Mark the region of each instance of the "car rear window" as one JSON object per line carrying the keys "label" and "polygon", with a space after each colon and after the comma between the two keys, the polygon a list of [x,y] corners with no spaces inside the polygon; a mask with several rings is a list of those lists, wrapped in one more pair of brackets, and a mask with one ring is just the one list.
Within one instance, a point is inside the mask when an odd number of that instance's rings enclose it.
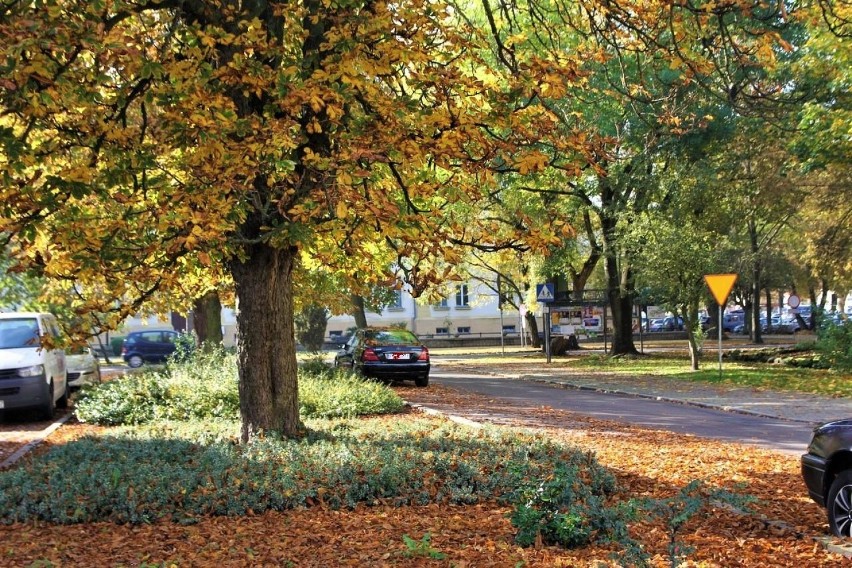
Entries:
{"label": "car rear window", "polygon": [[378,345],[419,345],[420,343],[416,336],[408,330],[383,330],[381,331],[371,331],[366,333],[366,339],[369,344]]}

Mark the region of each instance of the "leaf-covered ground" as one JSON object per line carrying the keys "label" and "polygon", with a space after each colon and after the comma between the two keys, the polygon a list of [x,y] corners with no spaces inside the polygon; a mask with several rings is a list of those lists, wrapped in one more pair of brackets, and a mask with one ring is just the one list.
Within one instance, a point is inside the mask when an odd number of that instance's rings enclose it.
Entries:
{"label": "leaf-covered ground", "polygon": [[[165,522],[138,526],[101,523],[57,527],[41,523],[0,526],[0,566],[435,566],[609,566],[611,550],[599,547],[570,550],[548,547],[521,549],[513,543],[513,530],[504,507],[494,504],[462,507],[362,507],[352,511],[333,511],[320,507],[239,518],[213,517],[188,526]],[[685,525],[678,538],[693,549],[687,566],[852,566],[852,560],[826,552],[813,538],[825,536],[827,529],[823,511],[809,500],[800,477],[798,457],[594,420],[546,408],[517,407],[458,392],[434,385],[427,389],[395,387],[406,400],[483,421],[547,429],[550,433],[596,453],[603,464],[613,469],[628,496],[668,497],[692,480],[703,479],[708,485],[744,491],[760,499],[754,507],[759,517],[745,516],[719,507]],[[666,548],[670,536],[661,523],[638,523],[632,532],[654,556],[654,566],[670,566]],[[94,427],[71,422],[49,438],[43,449],[94,431]]]}

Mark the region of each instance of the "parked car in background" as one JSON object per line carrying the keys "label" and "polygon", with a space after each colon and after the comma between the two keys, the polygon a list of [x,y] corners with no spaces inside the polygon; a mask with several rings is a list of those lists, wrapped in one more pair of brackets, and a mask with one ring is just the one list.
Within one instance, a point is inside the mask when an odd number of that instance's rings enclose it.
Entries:
{"label": "parked car in background", "polygon": [[414,333],[404,329],[371,327],[357,330],[350,339],[335,356],[334,366],[341,368],[349,368],[366,376],[389,380],[413,379],[417,387],[428,387],[430,367],[430,358],[428,349],[421,342]]}
{"label": "parked car in background", "polygon": [[94,351],[88,347],[80,347],[75,349],[71,349],[66,352],[66,359],[68,383],[70,387],[78,388],[86,384],[101,383],[101,372],[98,358],[94,356]]}
{"label": "parked car in background", "polygon": [[660,332],[661,331],[678,331],[683,330],[684,326],[683,319],[679,317],[672,316],[668,316],[661,319],[653,320],[651,324],[650,331]]}
{"label": "parked car in background", "polygon": [[122,356],[124,360],[130,367],[135,368],[141,367],[145,363],[160,363],[165,362],[167,358],[175,352],[179,334],[171,330],[146,330],[130,332],[124,339],[122,347]]}
{"label": "parked car in background", "polygon": [[852,537],[852,418],[828,423],[815,428],[807,453],[801,457],[801,472],[810,497],[818,504],[826,508],[830,530],[835,536]]}
{"label": "parked car in background", "polygon": [[65,350],[54,348],[50,343],[59,339],[59,329],[55,316],[49,313],[14,312],[0,314],[0,411],[14,409],[37,408],[45,419],[53,418],[56,407],[65,408],[68,404],[69,387],[66,372]]}
{"label": "parked car in background", "polygon": [[745,315],[743,311],[734,311],[729,313],[725,313],[723,316],[723,322],[722,327],[725,332],[733,332],[736,327],[745,323]]}

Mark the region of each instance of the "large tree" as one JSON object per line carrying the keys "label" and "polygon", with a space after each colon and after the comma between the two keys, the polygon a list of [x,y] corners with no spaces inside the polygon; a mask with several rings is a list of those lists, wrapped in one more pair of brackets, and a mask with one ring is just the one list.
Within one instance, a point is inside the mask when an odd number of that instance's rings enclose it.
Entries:
{"label": "large tree", "polygon": [[[110,326],[152,300],[178,288],[187,269],[224,267],[233,281],[239,302],[238,331],[242,438],[273,430],[289,437],[300,433],[293,320],[294,278],[301,250],[310,249],[315,258],[336,259],[334,234],[343,238],[347,259],[369,254],[363,245],[382,235],[416,292],[439,279],[421,260],[445,254],[447,243],[474,243],[483,240],[475,217],[457,215],[457,203],[473,210],[493,180],[489,172],[498,161],[526,171],[538,167],[538,155],[523,148],[529,132],[545,132],[551,117],[533,103],[536,90],[546,84],[560,90],[576,76],[560,70],[544,77],[543,62],[527,58],[534,71],[524,76],[489,72],[477,55],[476,34],[441,3],[418,0],[394,4],[373,1],[292,3],[182,0],[93,2],[86,0],[50,0],[40,4],[14,3],[0,7],[0,135],[3,214],[0,231],[13,246],[21,267],[35,267],[47,276],[99,283],[97,296],[88,296],[80,309],[113,312]],[[580,136],[564,141],[583,148]],[[548,241],[546,226],[535,240]]]}

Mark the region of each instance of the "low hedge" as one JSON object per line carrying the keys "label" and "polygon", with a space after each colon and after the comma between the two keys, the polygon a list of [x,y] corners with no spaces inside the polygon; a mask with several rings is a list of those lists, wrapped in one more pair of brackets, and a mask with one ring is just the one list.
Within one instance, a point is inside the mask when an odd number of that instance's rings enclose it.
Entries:
{"label": "low hedge", "polygon": [[[238,376],[235,356],[220,350],[194,352],[186,361],[172,361],[163,369],[128,375],[100,384],[84,388],[75,404],[75,412],[79,421],[104,425],[119,425],[142,424],[158,420],[235,419],[239,416]],[[299,393],[301,418],[320,417],[350,417],[367,414],[380,414],[398,412],[403,408],[404,402],[393,390],[383,385],[342,371],[315,367],[299,373]]]}
{"label": "low hedge", "polygon": [[601,512],[601,498],[615,490],[614,477],[587,454],[550,441],[541,436],[490,428],[477,431],[440,418],[410,418],[402,421],[388,418],[306,421],[309,433],[304,440],[284,440],[270,437],[258,439],[247,445],[238,444],[239,423],[227,420],[163,421],[143,426],[117,428],[114,432],[51,448],[49,452],[16,469],[0,473],[0,522],[39,521],[66,523],[105,521],[140,523],[165,518],[188,522],[201,515],[240,515],[321,504],[334,508],[383,503],[396,505],[438,503],[468,504],[511,497],[518,486],[549,476],[556,467],[571,468],[575,509],[592,523]]}

